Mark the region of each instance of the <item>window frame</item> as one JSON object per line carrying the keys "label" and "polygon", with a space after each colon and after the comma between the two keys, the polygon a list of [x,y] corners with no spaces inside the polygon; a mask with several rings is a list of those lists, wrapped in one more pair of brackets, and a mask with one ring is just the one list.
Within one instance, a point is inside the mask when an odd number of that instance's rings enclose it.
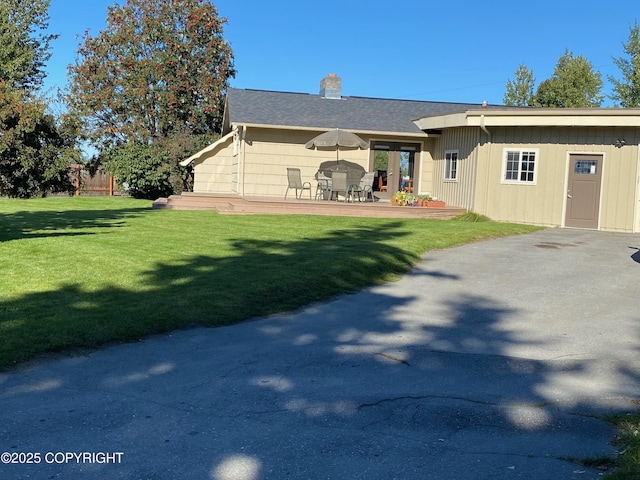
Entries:
{"label": "window frame", "polygon": [[[457,182],[458,178],[457,174],[458,170],[459,150],[455,150],[446,150],[444,153],[444,168],[443,177],[444,181],[453,182]],[[452,164],[456,168],[452,169]],[[455,154],[455,158],[451,157]]]}
{"label": "window frame", "polygon": [[[540,157],[538,148],[506,147],[503,150],[502,160],[501,181],[502,184],[520,185],[536,185],[539,167],[539,163]],[[523,173],[531,170],[523,170],[523,161],[528,161],[523,159],[524,154],[533,154],[533,178],[530,180],[521,180]],[[507,168],[510,161],[509,156],[510,153],[518,153],[518,162],[517,179],[510,179],[506,178],[508,173],[514,171]]]}

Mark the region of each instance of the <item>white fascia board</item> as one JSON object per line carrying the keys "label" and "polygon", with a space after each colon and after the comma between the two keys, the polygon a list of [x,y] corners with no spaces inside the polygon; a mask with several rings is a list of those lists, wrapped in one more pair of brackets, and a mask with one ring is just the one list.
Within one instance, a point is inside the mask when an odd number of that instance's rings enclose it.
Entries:
{"label": "white fascia board", "polygon": [[538,127],[542,126],[559,127],[640,127],[640,109],[532,109],[482,110],[470,110],[463,113],[421,118],[414,122],[420,129],[436,129],[471,126],[484,127],[500,126],[511,127]]}
{"label": "white fascia board", "polygon": [[[247,128],[257,128],[281,130],[309,131],[322,133],[336,128],[324,127],[298,126],[285,125],[267,124],[243,123],[238,123],[233,126],[241,126]],[[401,132],[379,131],[375,131],[359,129],[347,129],[346,130],[359,135],[379,135],[398,137],[421,137],[426,136],[421,132]]]}
{"label": "white fascia board", "polygon": [[438,116],[426,117],[414,120],[414,124],[423,131],[430,130],[437,130],[445,128],[468,126],[467,121],[467,112],[450,114]]}
{"label": "white fascia board", "polygon": [[225,142],[230,138],[233,137],[233,132],[230,132],[213,143],[204,148],[186,159],[180,162],[180,165],[185,166],[189,165],[192,162],[200,158],[205,154],[213,150],[217,147]]}

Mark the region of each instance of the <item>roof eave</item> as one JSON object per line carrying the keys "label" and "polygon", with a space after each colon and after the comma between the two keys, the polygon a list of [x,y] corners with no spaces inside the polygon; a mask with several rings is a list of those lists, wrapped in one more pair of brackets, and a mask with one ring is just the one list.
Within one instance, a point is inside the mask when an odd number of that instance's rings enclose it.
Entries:
{"label": "roof eave", "polygon": [[425,117],[415,120],[414,123],[422,130],[428,130],[459,127],[500,127],[504,126],[517,127],[575,127],[579,126],[592,127],[640,127],[640,109],[515,109],[469,110],[465,112],[445,115]]}
{"label": "roof eave", "polygon": [[[243,122],[237,122],[232,124],[233,127],[240,126],[247,128],[262,128],[267,129],[290,130],[317,132],[323,132],[331,129],[327,127],[303,126],[284,125],[266,124]],[[380,135],[391,136],[414,137],[419,137],[428,136],[424,133],[420,132],[409,132],[387,131],[357,129],[349,128],[348,131],[361,135]]]}

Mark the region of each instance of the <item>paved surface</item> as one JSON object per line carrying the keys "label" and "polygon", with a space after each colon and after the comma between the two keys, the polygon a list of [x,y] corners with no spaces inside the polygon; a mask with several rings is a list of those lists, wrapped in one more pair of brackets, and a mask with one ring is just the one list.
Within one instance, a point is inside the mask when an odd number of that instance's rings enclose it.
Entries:
{"label": "paved surface", "polygon": [[[39,465],[0,464],[0,479],[355,479],[596,479],[601,473],[560,458],[611,454],[612,429],[592,414],[632,406],[630,399],[640,398],[640,306],[638,282],[640,275],[640,236],[568,230],[548,230],[524,236],[483,242],[428,254],[413,273],[396,282],[285,315],[218,329],[194,329],[133,344],[112,347],[83,356],[43,361],[0,375],[0,451],[41,453]],[[112,457],[66,458],[64,452],[106,452]]]}

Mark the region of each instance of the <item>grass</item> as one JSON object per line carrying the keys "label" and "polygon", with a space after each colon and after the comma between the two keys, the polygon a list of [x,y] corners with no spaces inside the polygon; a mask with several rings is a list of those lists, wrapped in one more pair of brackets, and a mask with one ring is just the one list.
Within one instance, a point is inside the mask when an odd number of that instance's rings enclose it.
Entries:
{"label": "grass", "polygon": [[3,278],[0,293],[0,370],[45,353],[77,348],[94,348],[109,342],[135,340],[150,334],[183,328],[191,324],[217,326],[293,309],[346,292],[354,292],[366,286],[391,281],[408,271],[425,251],[491,238],[533,231],[536,227],[490,222],[474,222],[273,215],[247,216],[224,216],[212,211],[151,210],[150,202],[123,198],[55,198],[27,200],[0,200],[0,269]]}
{"label": "grass", "polygon": [[612,467],[612,471],[603,477],[607,480],[640,480],[640,410],[633,413],[612,414],[605,419],[616,426],[618,434],[614,442],[615,447],[619,453],[617,457],[608,462],[608,466]]}

